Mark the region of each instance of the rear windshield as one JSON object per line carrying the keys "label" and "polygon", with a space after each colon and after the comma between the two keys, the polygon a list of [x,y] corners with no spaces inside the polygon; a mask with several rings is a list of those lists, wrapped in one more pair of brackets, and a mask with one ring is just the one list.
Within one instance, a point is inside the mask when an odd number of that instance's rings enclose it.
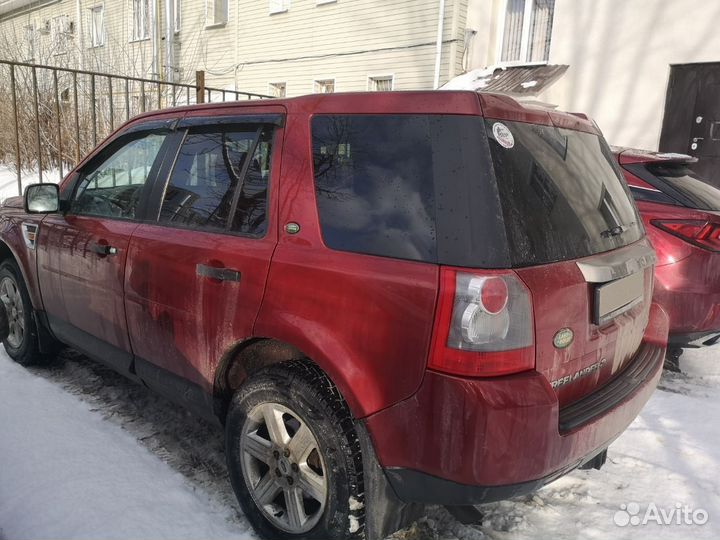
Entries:
{"label": "rear windshield", "polygon": [[688,199],[688,203],[694,208],[709,211],[720,211],[720,190],[702,180],[690,169],[688,165],[681,163],[652,163],[646,165],[648,171],[668,184]]}
{"label": "rear windshield", "polygon": [[491,268],[532,265],[576,258],[612,249],[638,240],[643,234],[636,212],[604,141],[595,135],[529,124],[488,121],[476,116],[408,115],[315,115],[312,124],[315,188],[323,239],[328,247],[339,250],[459,266]]}
{"label": "rear windshield", "polygon": [[622,176],[605,141],[597,135],[571,130],[534,124],[486,120],[490,148],[502,203],[513,265],[531,265],[582,257],[614,249],[639,240],[644,234],[640,220]]}

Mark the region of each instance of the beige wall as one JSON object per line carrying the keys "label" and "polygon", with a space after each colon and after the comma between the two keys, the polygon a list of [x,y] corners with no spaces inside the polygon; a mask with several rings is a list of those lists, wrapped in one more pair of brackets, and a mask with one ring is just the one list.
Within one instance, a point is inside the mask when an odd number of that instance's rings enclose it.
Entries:
{"label": "beige wall", "polygon": [[[317,0],[292,0],[288,12],[269,15],[269,0],[229,0],[229,17],[226,25],[206,27],[205,0],[181,0],[181,30],[174,36],[176,77],[183,82],[193,81],[195,70],[206,70],[206,85],[267,94],[269,82],[287,82],[288,96],[312,92],[314,79],[335,78],[337,91],[361,91],[368,89],[368,76],[393,75],[395,90],[429,89],[434,79],[439,0],[339,0],[318,5]],[[36,62],[54,64],[138,76],[151,76],[152,49],[150,41],[131,42],[131,0],[81,0],[82,31],[77,23],[66,55],[55,55],[50,50],[51,36],[39,36]],[[443,39],[449,42],[442,47],[441,84],[461,72],[468,4],[482,3],[486,0],[446,0]],[[68,14],[71,20],[77,21],[76,0],[61,0],[14,16],[0,18],[0,46],[16,50],[15,58],[22,59],[23,27],[32,22],[37,24],[60,14]],[[98,48],[88,48],[89,8],[99,4],[105,5],[106,45]],[[156,0],[161,18],[159,35],[163,35],[164,0]],[[160,74],[165,64],[164,40],[160,39]]]}
{"label": "beige wall", "polygon": [[562,109],[587,112],[594,117],[612,144],[657,149],[660,136],[670,65],[720,60],[720,33],[717,28],[720,17],[720,1],[702,0],[557,0],[550,55],[550,63],[569,64],[570,68],[563,78],[540,98],[560,105]]}

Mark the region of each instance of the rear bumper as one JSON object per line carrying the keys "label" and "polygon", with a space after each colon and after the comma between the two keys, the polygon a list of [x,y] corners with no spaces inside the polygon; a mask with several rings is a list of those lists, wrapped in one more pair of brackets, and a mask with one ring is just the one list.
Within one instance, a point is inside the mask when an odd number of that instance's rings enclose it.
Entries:
{"label": "rear bumper", "polygon": [[[467,379],[428,371],[418,394],[366,419],[379,461],[398,497],[405,501],[459,505],[487,502],[531,492],[590,460],[605,449],[636,417],[653,392],[661,375],[667,332],[667,315],[654,304],[645,341],[637,356],[620,375],[583,400],[584,404],[560,408],[555,394],[544,375],[534,372],[492,379]],[[588,416],[581,413],[591,409],[595,412]],[[564,417],[566,430],[560,428]]]}

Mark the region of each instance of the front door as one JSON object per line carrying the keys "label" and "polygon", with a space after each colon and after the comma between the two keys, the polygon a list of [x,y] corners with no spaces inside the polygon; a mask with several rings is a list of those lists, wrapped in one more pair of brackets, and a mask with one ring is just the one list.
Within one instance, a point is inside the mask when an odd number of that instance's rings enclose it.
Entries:
{"label": "front door", "polygon": [[704,63],[672,66],[660,144],[660,150],[688,154],[698,159],[697,163],[692,166],[696,174],[720,187],[720,63]]}
{"label": "front door", "polygon": [[65,214],[50,215],[42,222],[38,250],[40,290],[52,292],[44,296],[45,307],[52,330],[63,340],[126,374],[131,370],[132,351],[127,329],[124,305],[124,276],[130,238],[139,223],[140,213],[146,198],[146,184],[156,171],[160,152],[168,135],[161,132],[135,133],[112,142],[80,171]]}
{"label": "front door", "polygon": [[216,366],[233,343],[250,336],[261,301],[277,234],[269,219],[271,160],[279,154],[273,148],[277,132],[273,126],[258,124],[188,127],[163,194],[159,193],[155,222],[146,221],[134,232],[130,245],[126,283],[126,310],[137,373],[145,382],[169,397],[197,409],[211,388]]}

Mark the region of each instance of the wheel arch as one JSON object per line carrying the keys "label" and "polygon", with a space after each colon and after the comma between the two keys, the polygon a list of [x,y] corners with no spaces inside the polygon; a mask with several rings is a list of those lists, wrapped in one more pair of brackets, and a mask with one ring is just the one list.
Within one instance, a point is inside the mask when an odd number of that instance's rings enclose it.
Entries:
{"label": "wheel arch", "polygon": [[328,370],[328,363],[307,353],[302,349],[284,340],[272,337],[253,337],[236,342],[223,356],[217,366],[213,379],[213,390],[214,412],[221,422],[224,423],[230,401],[233,395],[251,375],[264,368],[276,364],[303,359],[312,363],[320,369],[337,389],[349,407],[354,417],[358,417],[358,403],[356,397],[342,380],[338,381],[338,376],[333,377],[332,368]]}

